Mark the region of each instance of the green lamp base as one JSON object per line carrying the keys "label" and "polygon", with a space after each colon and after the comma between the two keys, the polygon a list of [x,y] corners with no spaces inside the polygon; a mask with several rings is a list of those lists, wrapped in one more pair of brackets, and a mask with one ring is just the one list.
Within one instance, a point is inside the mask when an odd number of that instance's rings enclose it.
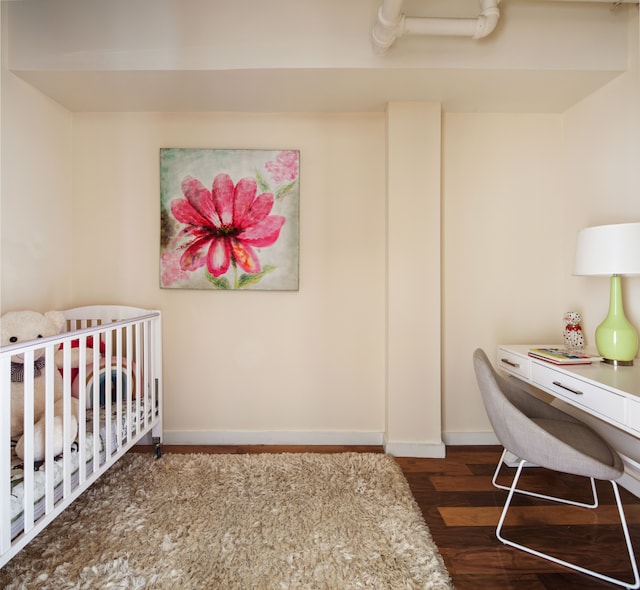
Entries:
{"label": "green lamp base", "polygon": [[599,355],[603,357],[604,362],[616,365],[631,366],[638,351],[638,333],[634,326],[627,320],[623,310],[621,286],[621,277],[616,275],[611,277],[610,290],[610,303],[608,315],[596,330],[596,344]]}
{"label": "green lamp base", "polygon": [[601,362],[609,364],[616,366],[633,366],[634,364],[633,360],[621,360],[611,359],[603,357]]}

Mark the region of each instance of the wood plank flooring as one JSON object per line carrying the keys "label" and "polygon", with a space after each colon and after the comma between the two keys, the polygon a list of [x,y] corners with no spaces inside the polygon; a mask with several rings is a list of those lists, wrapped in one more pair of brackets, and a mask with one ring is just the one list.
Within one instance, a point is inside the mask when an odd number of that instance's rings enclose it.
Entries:
{"label": "wood plank flooring", "polygon": [[[573,571],[502,544],[495,538],[495,530],[507,493],[493,488],[491,479],[502,449],[498,447],[448,447],[446,459],[397,459],[403,470],[451,575],[457,590],[520,590],[611,589],[617,586]],[[547,501],[519,496],[514,497],[507,526],[505,533],[508,537],[590,568],[598,569],[607,575],[631,581],[632,577],[611,486],[608,482],[597,482],[600,507],[594,510],[563,506]],[[527,489],[553,495],[563,495],[579,501],[590,501],[589,480],[529,467],[521,478],[522,486]],[[636,557],[640,561],[640,499],[621,488],[621,494],[632,539],[635,543]],[[503,467],[499,483],[508,484],[515,469]]]}
{"label": "wood plank flooring", "polygon": [[[449,571],[457,590],[518,590],[613,589],[615,585],[575,572],[502,544],[495,538],[495,528],[507,493],[491,486],[491,478],[502,449],[496,446],[475,446],[471,447],[448,447],[445,459],[397,458]],[[514,540],[534,545],[539,549],[602,571],[610,576],[631,580],[631,572],[617,515],[613,493],[609,482],[597,482],[601,505],[596,511],[563,506],[519,495],[514,498],[512,515],[505,524],[505,533]],[[590,488],[587,480],[529,467],[521,479],[522,485],[531,490],[557,495],[568,494],[575,500],[589,501]],[[249,453],[266,452],[384,452],[379,447],[181,446],[164,446],[163,452]],[[621,488],[622,498],[637,558],[640,562],[640,499]],[[503,467],[500,482],[507,485],[514,470]],[[136,451],[144,451],[145,447],[136,447]]]}

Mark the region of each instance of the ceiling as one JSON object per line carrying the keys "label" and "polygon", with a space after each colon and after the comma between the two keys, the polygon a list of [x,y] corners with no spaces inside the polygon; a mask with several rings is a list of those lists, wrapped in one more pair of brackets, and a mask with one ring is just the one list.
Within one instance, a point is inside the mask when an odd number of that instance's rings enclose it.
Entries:
{"label": "ceiling", "polygon": [[[385,55],[376,55],[371,44],[371,32],[380,0],[350,0],[345,13],[343,0],[308,0],[303,11],[298,0],[150,0],[26,0],[3,3],[3,36],[10,70],[72,111],[245,111],[268,112],[382,111],[389,100],[439,101],[445,110],[469,112],[562,112],[627,70],[630,31],[637,31],[637,7],[588,2],[542,2],[538,0],[501,0],[501,20],[490,38],[478,40],[464,38],[415,36],[399,38]],[[403,11],[423,17],[477,18],[478,2],[474,0],[406,0]],[[250,18],[242,17],[251,8]]]}

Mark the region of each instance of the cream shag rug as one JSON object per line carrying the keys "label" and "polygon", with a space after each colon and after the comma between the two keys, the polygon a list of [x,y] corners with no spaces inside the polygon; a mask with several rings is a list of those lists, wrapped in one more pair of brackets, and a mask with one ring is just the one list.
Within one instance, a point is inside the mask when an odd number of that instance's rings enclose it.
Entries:
{"label": "cream shag rug", "polygon": [[99,588],[260,590],[281,589],[338,590],[361,589],[452,589],[450,578],[399,466],[392,458],[383,454],[340,453],[326,454],[166,454],[158,461],[148,455],[128,454],[35,540],[0,571],[0,587],[12,589],[95,589]]}

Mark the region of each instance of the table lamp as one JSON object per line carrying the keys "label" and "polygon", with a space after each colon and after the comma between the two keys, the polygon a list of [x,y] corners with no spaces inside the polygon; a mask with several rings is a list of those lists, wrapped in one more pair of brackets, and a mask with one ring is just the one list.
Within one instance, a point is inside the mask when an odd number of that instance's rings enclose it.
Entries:
{"label": "table lamp", "polygon": [[578,234],[573,275],[598,276],[610,276],[610,301],[608,315],[596,330],[596,346],[599,354],[605,362],[616,365],[632,365],[638,350],[638,331],[625,317],[622,300],[621,275],[640,275],[640,223],[625,223],[591,227],[581,230]]}

